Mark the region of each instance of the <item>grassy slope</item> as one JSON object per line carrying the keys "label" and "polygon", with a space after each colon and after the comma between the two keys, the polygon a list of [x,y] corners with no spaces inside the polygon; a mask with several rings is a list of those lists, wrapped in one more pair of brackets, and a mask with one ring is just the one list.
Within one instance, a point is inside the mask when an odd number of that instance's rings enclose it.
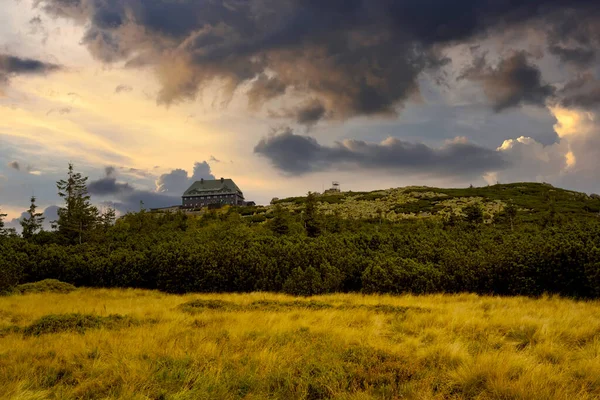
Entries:
{"label": "grassy slope", "polygon": [[[0,399],[108,398],[118,399],[293,399],[456,398],[583,399],[600,397],[600,302],[579,302],[555,298],[542,299],[483,297],[472,295],[399,296],[330,295],[311,299],[316,302],[306,308],[292,301],[308,301],[274,294],[185,295],[179,296],[139,290],[99,290],[83,289],[67,294],[33,294],[0,298],[0,329],[9,327],[0,338]],[[120,314],[138,322],[126,325],[91,326],[88,330],[77,329],[31,337],[18,331],[46,315],[71,313],[89,314],[98,317]],[[196,299],[219,301],[193,303],[196,313],[180,305]]]}
{"label": "grassy slope", "polygon": [[[381,215],[391,220],[419,217],[440,217],[451,212],[459,214],[464,206],[474,203],[482,203],[489,218],[501,210],[508,203],[516,204],[523,216],[535,218],[541,213],[547,212],[553,207],[556,212],[566,216],[585,216],[600,213],[600,198],[587,196],[587,194],[556,188],[548,184],[538,183],[513,183],[474,188],[448,189],[425,187],[409,187],[383,190],[366,193],[346,192],[339,194],[326,194],[319,197],[321,210],[327,213],[338,213],[342,216],[358,218],[377,218]],[[276,201],[291,210],[300,209],[306,200],[303,196]]]}

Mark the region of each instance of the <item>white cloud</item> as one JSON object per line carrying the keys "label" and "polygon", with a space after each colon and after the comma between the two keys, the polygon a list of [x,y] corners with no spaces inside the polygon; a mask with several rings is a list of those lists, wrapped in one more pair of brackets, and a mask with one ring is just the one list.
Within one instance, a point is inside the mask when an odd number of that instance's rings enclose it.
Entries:
{"label": "white cloud", "polygon": [[557,107],[553,107],[549,109],[557,120],[554,129],[558,136],[558,141],[550,145],[544,145],[529,137],[523,136],[513,139],[505,140],[498,149],[511,164],[511,168],[501,171],[497,171],[484,177],[489,182],[497,180],[501,182],[518,181],[543,181],[587,191],[595,190],[599,187],[597,173],[600,167],[600,122],[595,114],[587,111]]}

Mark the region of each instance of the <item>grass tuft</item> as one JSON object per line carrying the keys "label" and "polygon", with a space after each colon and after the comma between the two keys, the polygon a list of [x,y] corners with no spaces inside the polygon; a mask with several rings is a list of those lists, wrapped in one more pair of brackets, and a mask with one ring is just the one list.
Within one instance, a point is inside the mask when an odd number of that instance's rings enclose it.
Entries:
{"label": "grass tuft", "polygon": [[116,314],[105,317],[94,315],[89,315],[73,313],[74,314],[67,314],[47,315],[42,317],[23,329],[22,330],[24,336],[39,336],[44,334],[48,334],[66,332],[74,332],[82,334],[87,330],[100,328],[115,329],[132,326],[139,322],[130,317]]}
{"label": "grass tuft", "polygon": [[239,306],[234,303],[218,300],[206,300],[199,299],[195,300],[189,301],[180,305],[179,309],[187,313],[193,314],[202,312],[206,310],[230,311],[239,309]]}

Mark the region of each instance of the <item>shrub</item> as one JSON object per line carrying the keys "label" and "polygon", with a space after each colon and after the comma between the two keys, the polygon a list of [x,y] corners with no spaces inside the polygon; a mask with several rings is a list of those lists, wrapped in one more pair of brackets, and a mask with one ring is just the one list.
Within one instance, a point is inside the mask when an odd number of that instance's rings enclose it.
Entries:
{"label": "shrub", "polygon": [[440,271],[430,264],[423,264],[411,259],[390,259],[373,265],[367,268],[363,275],[363,290],[367,293],[392,293],[397,294],[407,292],[417,293],[417,294],[434,292],[441,290],[441,279],[442,275]]}
{"label": "shrub", "polygon": [[193,314],[202,312],[206,310],[220,310],[224,311],[237,309],[238,307],[235,303],[219,300],[207,300],[197,299],[184,303],[179,306],[179,309],[187,313]]}
{"label": "shrub", "polygon": [[323,281],[319,273],[311,265],[304,270],[301,267],[294,269],[283,285],[283,291],[289,294],[303,296],[311,296],[320,294],[324,292],[324,288]]}
{"label": "shrub", "polygon": [[80,314],[75,313],[69,314],[45,315],[30,325],[23,329],[24,336],[38,336],[44,334],[67,332],[74,332],[83,334],[87,329],[96,329],[104,327],[110,329],[116,329],[131,326],[137,324],[137,321],[131,317],[115,314],[105,317],[87,314]]}
{"label": "shrub", "polygon": [[[22,268],[16,263],[11,262],[11,260],[7,257],[5,258],[3,254],[0,258],[0,294],[7,294],[12,292],[13,288],[17,285],[23,274]],[[1,248],[0,252],[2,252]]]}
{"label": "shrub", "polygon": [[67,283],[54,279],[47,279],[32,283],[28,283],[19,285],[15,288],[15,292],[22,294],[41,293],[59,293],[66,294],[76,290],[76,287],[71,284]]}
{"label": "shrub", "polygon": [[258,214],[254,215],[250,218],[251,222],[255,223],[259,223],[263,222],[267,220],[266,216],[263,214]]}

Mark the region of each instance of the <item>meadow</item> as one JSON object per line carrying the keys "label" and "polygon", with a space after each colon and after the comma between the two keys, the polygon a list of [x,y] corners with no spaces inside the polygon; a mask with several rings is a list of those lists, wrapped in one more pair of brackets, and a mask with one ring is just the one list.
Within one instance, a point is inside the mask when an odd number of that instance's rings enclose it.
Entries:
{"label": "meadow", "polygon": [[591,399],[600,397],[600,301],[578,301],[550,296],[537,298],[480,296],[476,294],[389,295],[334,294],[303,298],[270,293],[177,295],[138,289],[79,289],[62,293],[38,293],[28,290],[0,298],[0,399],[404,399]]}

